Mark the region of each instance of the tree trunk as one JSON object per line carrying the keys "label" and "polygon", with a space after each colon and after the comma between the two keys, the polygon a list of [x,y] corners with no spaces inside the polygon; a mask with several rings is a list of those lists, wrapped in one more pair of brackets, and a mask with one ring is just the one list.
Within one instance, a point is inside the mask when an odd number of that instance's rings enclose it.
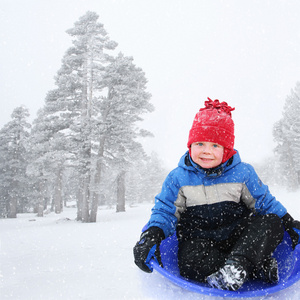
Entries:
{"label": "tree trunk", "polygon": [[91,206],[90,218],[90,222],[96,222],[97,220],[98,201],[99,197],[98,193],[96,193],[94,192],[93,194]]}
{"label": "tree trunk", "polygon": [[99,146],[97,160],[96,170],[94,178],[94,191],[92,197],[91,214],[90,218],[90,222],[96,222],[99,202],[99,193],[96,188],[100,185],[102,172],[102,163],[104,156],[104,147],[106,138],[105,134],[100,137]]}
{"label": "tree trunk", "polygon": [[90,222],[96,222],[97,218],[97,214],[99,201],[99,192],[97,191],[97,187],[99,186],[101,178],[101,173],[102,169],[101,162],[101,158],[98,158],[96,167],[96,171],[94,177],[93,192],[91,197],[91,201],[92,201],[91,205]]}
{"label": "tree trunk", "polygon": [[37,217],[43,217],[44,208],[45,190],[46,182],[45,180],[41,180],[39,184],[39,197],[38,202],[36,206],[37,213]]}
{"label": "tree trunk", "polygon": [[89,191],[89,177],[87,176],[84,180],[84,182],[82,194],[82,222],[87,223],[88,223],[90,218],[89,217],[90,213],[89,211],[90,207]]}
{"label": "tree trunk", "polygon": [[125,171],[123,171],[118,175],[117,182],[117,203],[116,212],[125,212]]}
{"label": "tree trunk", "polygon": [[100,157],[99,159],[98,157],[97,163],[96,170],[94,178],[94,191],[92,195],[91,213],[90,218],[90,222],[96,222],[97,218],[98,207],[99,201],[99,193],[97,190],[97,188],[100,184],[102,169],[102,157]]}
{"label": "tree trunk", "polygon": [[16,197],[12,197],[9,202],[9,211],[8,218],[16,218],[17,216],[17,202]]}
{"label": "tree trunk", "polygon": [[83,187],[81,185],[83,184],[80,184],[80,186],[78,188],[76,201],[77,203],[77,221],[82,221],[82,211],[83,199],[83,195],[82,191]]}
{"label": "tree trunk", "polygon": [[54,191],[54,199],[55,213],[60,214],[62,211],[62,206],[63,208],[62,201],[62,170],[63,169],[59,168],[56,175],[56,181]]}
{"label": "tree trunk", "polygon": [[81,124],[82,146],[82,150],[80,154],[80,160],[82,160],[82,172],[81,174],[83,183],[82,194],[82,222],[88,223],[90,220],[90,198],[91,164],[91,139],[90,134],[91,128],[91,124],[92,108],[91,103],[92,92],[88,93],[89,88],[88,67],[88,55],[86,52],[86,55],[83,66],[83,75],[84,73],[82,92],[81,115]]}
{"label": "tree trunk", "polygon": [[40,203],[38,203],[37,206],[37,217],[43,217],[44,207],[44,205]]}

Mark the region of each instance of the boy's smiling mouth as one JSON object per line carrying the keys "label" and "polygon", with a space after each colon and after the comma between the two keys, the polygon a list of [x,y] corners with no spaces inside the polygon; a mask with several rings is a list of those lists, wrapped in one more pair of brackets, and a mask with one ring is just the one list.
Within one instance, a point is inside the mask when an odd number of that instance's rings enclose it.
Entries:
{"label": "boy's smiling mouth", "polygon": [[211,158],[199,158],[203,161],[210,161],[214,159]]}

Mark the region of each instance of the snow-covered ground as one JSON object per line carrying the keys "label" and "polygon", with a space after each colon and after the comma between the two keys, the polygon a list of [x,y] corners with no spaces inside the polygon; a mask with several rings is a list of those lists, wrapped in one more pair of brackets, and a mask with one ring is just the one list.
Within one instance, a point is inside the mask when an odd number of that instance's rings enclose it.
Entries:
{"label": "snow-covered ground", "polygon": [[[142,227],[148,220],[152,204],[142,204],[135,207],[127,207],[126,213],[117,213],[113,210],[100,209],[97,223],[87,224],[80,223],[75,221],[76,209],[67,207],[62,214],[58,215],[51,213],[42,218],[38,218],[33,214],[18,215],[18,219],[0,219],[0,225],[0,299],[31,299],[35,300],[60,299],[94,299],[199,299],[214,300],[223,298],[205,296],[187,291],[175,285],[156,272],[149,274],[142,272],[134,265],[132,249],[138,238]],[[300,193],[288,193],[279,189],[271,190],[287,208],[294,218],[300,219],[300,211],[299,207]],[[278,293],[260,298],[250,298],[253,299],[276,299],[281,300],[300,299],[300,281],[294,285]]]}

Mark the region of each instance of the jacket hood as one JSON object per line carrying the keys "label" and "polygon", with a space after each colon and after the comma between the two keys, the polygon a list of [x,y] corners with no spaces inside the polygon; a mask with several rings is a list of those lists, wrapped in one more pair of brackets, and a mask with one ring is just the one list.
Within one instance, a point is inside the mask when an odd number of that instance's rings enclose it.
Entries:
{"label": "jacket hood", "polygon": [[212,170],[210,169],[205,169],[200,166],[194,162],[192,160],[188,151],[182,156],[178,164],[178,166],[187,170],[196,172],[199,171],[205,173],[208,175],[214,174],[215,175],[219,175],[228,170],[232,168],[241,162],[241,160],[239,154],[237,150],[234,150],[237,152],[232,157],[217,167]]}

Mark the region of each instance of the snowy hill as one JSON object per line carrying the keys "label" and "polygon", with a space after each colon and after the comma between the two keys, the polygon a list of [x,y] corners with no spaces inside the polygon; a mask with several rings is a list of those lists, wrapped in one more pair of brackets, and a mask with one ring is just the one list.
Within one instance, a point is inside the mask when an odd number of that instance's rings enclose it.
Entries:
{"label": "snowy hill", "polygon": [[[66,208],[62,214],[58,215],[51,213],[42,218],[38,218],[33,214],[19,214],[17,219],[0,219],[1,238],[0,259],[1,263],[0,278],[0,298],[5,299],[40,300],[57,299],[86,299],[202,299],[209,300],[222,299],[217,297],[211,297],[190,292],[176,286],[158,273],[148,274],[141,271],[134,265],[132,249],[138,238],[142,227],[148,220],[152,204],[144,204],[134,207],[127,207],[126,213],[117,213],[113,210],[100,209],[97,223],[86,224],[75,222],[76,208]],[[294,218],[300,219],[299,200],[299,193],[289,193],[278,190],[273,192],[286,207]],[[300,281],[286,290],[260,299],[284,300],[300,299]]]}

